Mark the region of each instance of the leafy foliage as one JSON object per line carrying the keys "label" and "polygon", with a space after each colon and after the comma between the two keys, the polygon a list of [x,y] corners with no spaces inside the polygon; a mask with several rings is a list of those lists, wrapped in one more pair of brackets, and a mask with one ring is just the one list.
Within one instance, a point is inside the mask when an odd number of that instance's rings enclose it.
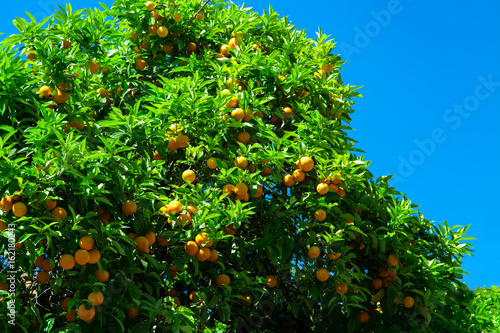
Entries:
{"label": "leafy foliage", "polygon": [[[0,281],[9,281],[8,256],[16,243],[16,297],[5,291],[0,316],[3,327],[9,327],[8,304],[15,302],[18,331],[87,332],[214,332],[235,331],[280,332],[331,331],[437,331],[452,327],[458,332],[473,332],[490,324],[485,307],[475,307],[483,292],[474,298],[460,280],[462,276],[461,261],[471,251],[465,227],[433,224],[419,213],[416,206],[388,184],[390,176],[374,180],[348,133],[358,87],[343,83],[340,72],[343,61],[333,53],[334,43],[320,31],[313,41],[270,8],[260,15],[247,8],[217,0],[206,3],[191,0],[150,3],[128,0],[117,0],[111,8],[73,11],[70,5],[39,23],[18,18],[14,23],[21,33],[4,39],[0,56],[0,181],[5,229],[1,238],[3,266]],[[91,236],[101,257],[94,263],[79,263],[82,236]],[[220,257],[204,260],[198,239],[205,231]],[[94,306],[96,316],[83,320],[92,306],[88,294],[102,291],[104,303]],[[77,262],[70,270],[62,267],[60,259],[63,254],[73,255]],[[26,204],[26,214],[10,207],[15,201]],[[218,286],[221,273],[230,277],[229,285]],[[307,251],[316,245],[321,253],[313,259]],[[52,217],[62,207],[68,216]],[[194,171],[194,180],[187,180],[186,170]],[[71,298],[66,309],[60,306],[65,297]],[[189,241],[198,254],[188,255]],[[48,284],[43,281],[44,271],[50,271]],[[320,281],[320,267],[328,271]],[[102,271],[109,272],[109,279],[101,278]]]}

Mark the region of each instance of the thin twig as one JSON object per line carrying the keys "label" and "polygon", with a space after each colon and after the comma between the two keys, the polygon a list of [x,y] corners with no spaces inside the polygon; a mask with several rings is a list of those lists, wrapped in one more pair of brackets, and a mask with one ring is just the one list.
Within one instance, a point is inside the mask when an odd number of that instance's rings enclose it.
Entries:
{"label": "thin twig", "polygon": [[200,13],[210,0],[206,0],[205,2],[197,12],[191,17],[186,26],[186,27],[182,33],[185,34],[188,29],[188,28],[192,22],[195,17]]}

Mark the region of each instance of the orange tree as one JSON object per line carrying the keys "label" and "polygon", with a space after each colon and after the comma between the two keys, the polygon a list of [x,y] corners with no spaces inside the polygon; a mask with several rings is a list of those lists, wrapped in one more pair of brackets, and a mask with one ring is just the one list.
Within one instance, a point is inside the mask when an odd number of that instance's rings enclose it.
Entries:
{"label": "orange tree", "polygon": [[16,19],[14,23],[21,33],[2,40],[0,60],[0,178],[2,218],[1,327],[9,331],[100,332],[251,332],[361,331],[370,332],[434,331],[445,326],[467,331],[471,318],[460,306],[461,259],[470,251],[465,228],[434,225],[420,214],[407,198],[388,185],[389,176],[374,180],[348,133],[357,88],[341,81],[341,58],[334,53],[334,43],[320,31],[313,41],[270,9],[260,15],[247,8],[217,0],[206,2],[191,0],[146,2],[130,0],[117,0],[111,8],[75,11],[68,5],[41,22]]}

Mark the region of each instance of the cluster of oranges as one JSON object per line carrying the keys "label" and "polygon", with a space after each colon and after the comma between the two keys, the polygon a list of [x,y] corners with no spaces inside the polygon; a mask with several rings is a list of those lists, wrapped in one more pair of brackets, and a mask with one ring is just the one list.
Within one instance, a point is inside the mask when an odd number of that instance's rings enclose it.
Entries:
{"label": "cluster of oranges", "polygon": [[0,201],[0,207],[3,211],[8,212],[12,209],[12,213],[18,218],[23,216],[27,214],[27,209],[26,205],[22,202],[17,200],[19,200],[21,195],[17,194],[11,197],[7,196],[3,196],[1,200]]}
{"label": "cluster of oranges", "polygon": [[203,231],[202,233],[197,234],[194,241],[190,240],[184,245],[184,249],[186,253],[190,256],[195,256],[201,262],[208,260],[208,261],[213,262],[217,260],[219,256],[218,251],[214,249],[210,251],[210,248],[214,243],[209,239],[209,235]]}
{"label": "cluster of oranges", "polygon": [[[172,12],[165,15],[161,15],[161,11],[157,9],[157,3],[148,0],[145,5],[146,10],[149,12],[150,16],[154,22],[153,24],[148,26],[147,30],[150,35],[147,39],[148,41],[151,35],[157,35],[162,40],[166,38],[170,35],[175,38],[180,36],[167,28],[169,18],[173,19],[176,23],[182,21],[182,14],[176,12]],[[135,60],[136,68],[141,71],[145,70],[148,64],[141,56],[142,50],[140,49],[152,47],[150,41],[146,42],[140,42],[140,48],[136,48],[136,55]],[[186,48],[187,56],[198,51],[198,46],[192,42],[188,42]],[[162,49],[165,53],[171,55],[174,51],[174,45],[168,43],[163,45]],[[205,18],[204,12],[200,10],[196,13],[195,18],[200,21]],[[137,39],[141,33],[134,32],[131,36],[133,40]],[[167,7],[160,7],[161,10]]]}
{"label": "cluster of oranges", "polygon": [[184,208],[181,202],[177,200],[173,200],[167,204],[163,206],[159,209],[160,212],[166,214],[172,214],[171,216],[176,218],[178,222],[177,222],[170,217],[168,217],[168,224],[176,226],[180,225],[183,227],[187,226],[191,224],[192,217],[191,215],[196,211],[196,207],[189,205],[186,208],[186,213],[180,214],[184,209]]}

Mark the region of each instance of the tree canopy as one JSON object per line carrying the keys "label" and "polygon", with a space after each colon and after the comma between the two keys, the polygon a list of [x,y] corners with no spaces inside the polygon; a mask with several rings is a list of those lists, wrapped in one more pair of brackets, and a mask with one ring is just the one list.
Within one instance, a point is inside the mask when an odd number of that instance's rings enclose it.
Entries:
{"label": "tree canopy", "polygon": [[[461,259],[471,251],[466,227],[432,223],[401,193],[389,185],[390,176],[374,178],[350,134],[351,116],[359,87],[344,83],[341,76],[343,61],[335,52],[335,43],[320,31],[311,39],[270,8],[261,15],[248,8],[219,0],[138,1],[118,0],[110,8],[74,10],[68,4],[40,22],[18,18],[13,22],[20,32],[1,41],[0,66],[0,174],[1,216],[0,327],[10,332],[328,332],[476,332],[493,328],[492,312],[499,319],[497,289],[472,294],[462,281]],[[497,306],[496,313],[485,306],[487,299]]]}

